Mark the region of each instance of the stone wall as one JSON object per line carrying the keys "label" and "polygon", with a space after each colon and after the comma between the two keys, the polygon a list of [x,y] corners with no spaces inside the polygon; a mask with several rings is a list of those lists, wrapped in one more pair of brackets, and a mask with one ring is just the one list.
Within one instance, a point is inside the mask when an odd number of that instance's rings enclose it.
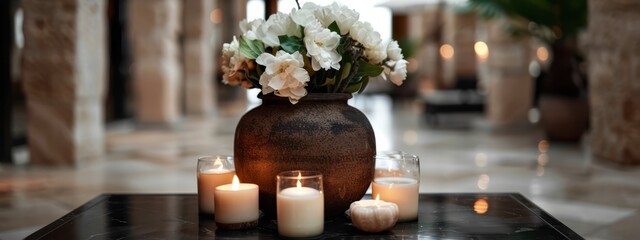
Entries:
{"label": "stone wall", "polygon": [[23,82],[27,100],[28,121],[27,132],[31,163],[51,165],[74,165],[83,160],[99,158],[104,152],[104,130],[103,107],[106,73],[106,0],[64,0],[50,1],[22,0],[24,14],[23,30],[25,41],[22,63]]}
{"label": "stone wall", "polygon": [[588,53],[588,64],[589,88],[591,115],[591,145],[592,153],[596,156],[613,162],[629,164],[640,164],[640,109],[640,27],[640,0],[603,1],[595,0],[589,0],[589,17],[587,42],[585,46]]}
{"label": "stone wall", "polygon": [[181,110],[182,69],[180,59],[180,48],[178,44],[178,35],[181,28],[182,0],[130,0],[128,1],[129,38],[132,56],[132,73],[134,93],[136,118],[141,124],[157,124],[168,125],[176,123],[181,117]]}

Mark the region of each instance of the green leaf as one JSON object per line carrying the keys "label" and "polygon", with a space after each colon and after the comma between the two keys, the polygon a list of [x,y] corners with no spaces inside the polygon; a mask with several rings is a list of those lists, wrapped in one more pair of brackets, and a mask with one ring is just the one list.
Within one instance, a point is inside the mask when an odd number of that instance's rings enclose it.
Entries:
{"label": "green leaf", "polygon": [[348,62],[344,64],[345,65],[341,68],[342,72],[341,75],[340,80],[344,80],[349,76],[351,69],[352,64],[349,62]]}
{"label": "green leaf", "polygon": [[285,51],[291,54],[291,53],[298,52],[302,52],[304,49],[304,44],[303,39],[295,36],[293,36],[282,35],[278,37],[280,42],[280,47]]}
{"label": "green leaf", "polygon": [[245,58],[250,59],[255,59],[261,54],[264,52],[264,44],[259,40],[250,40],[243,36],[241,36],[239,42],[239,51]]}
{"label": "green leaf", "polygon": [[362,93],[368,84],[369,82],[369,77],[364,77],[362,83],[362,84],[359,91],[358,90],[358,94]]}
{"label": "green leaf", "polygon": [[339,26],[338,26],[336,21],[333,21],[328,27],[329,30],[333,32],[336,32],[339,36],[341,32],[340,31]]}
{"label": "green leaf", "polygon": [[359,60],[358,74],[365,75],[363,76],[375,77],[380,75],[383,71],[383,67],[376,65],[370,63],[362,60],[360,62]]}

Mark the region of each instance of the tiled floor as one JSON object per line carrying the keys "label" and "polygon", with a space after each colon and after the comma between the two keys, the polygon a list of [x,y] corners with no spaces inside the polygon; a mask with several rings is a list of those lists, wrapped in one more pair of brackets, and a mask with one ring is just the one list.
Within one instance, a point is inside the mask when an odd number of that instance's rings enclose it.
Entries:
{"label": "tiled floor", "polygon": [[[589,156],[588,144],[578,144],[546,142],[534,126],[526,126],[508,130],[493,128],[479,115],[441,115],[441,125],[434,127],[426,124],[420,103],[414,102],[394,103],[386,96],[359,96],[350,102],[368,115],[376,132],[378,150],[398,149],[417,154],[421,159],[422,176],[420,190],[424,192],[520,192],[587,239],[635,239],[640,233],[637,224],[640,220],[640,167],[621,167],[606,164]],[[109,126],[107,136],[107,154],[104,159],[74,168],[50,168],[24,165],[18,166],[0,166],[0,239],[20,239],[61,216],[101,193],[196,193],[195,166],[197,156],[220,153],[232,153],[234,128],[239,118],[246,108],[244,104],[224,107],[218,117],[207,119],[185,119],[177,130],[135,130],[131,123]],[[19,159],[28,159],[25,149],[16,149]]]}

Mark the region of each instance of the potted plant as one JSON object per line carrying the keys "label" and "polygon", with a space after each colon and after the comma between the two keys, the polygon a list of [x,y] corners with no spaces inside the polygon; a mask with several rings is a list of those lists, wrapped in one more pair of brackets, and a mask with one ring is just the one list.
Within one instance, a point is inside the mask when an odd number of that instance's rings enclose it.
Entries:
{"label": "potted plant", "polygon": [[529,35],[538,39],[549,47],[552,57],[547,70],[541,80],[539,104],[540,114],[540,124],[550,140],[578,141],[588,126],[588,102],[586,96],[586,76],[579,70],[582,57],[577,45],[577,37],[581,30],[586,27],[587,13],[587,5],[586,0],[469,0],[470,7],[482,17],[487,18],[507,18],[511,20],[506,29],[515,36]]}
{"label": "potted plant", "polygon": [[407,76],[406,62],[397,41],[385,42],[370,24],[359,20],[359,14],[353,10],[336,3],[324,6],[307,3],[288,14],[279,12],[266,19],[240,22],[241,35],[223,46],[222,66],[224,83],[262,90],[259,96],[262,100],[262,104],[243,115],[236,128],[234,142],[234,156],[236,172],[240,180],[258,184],[260,191],[260,208],[269,216],[275,216],[276,194],[275,176],[281,171],[306,170],[322,172],[324,181],[325,217],[329,219],[343,214],[352,202],[362,198],[370,184],[373,177],[376,148],[374,132],[364,113],[346,104],[351,94],[364,91],[370,77],[387,76],[395,85],[401,85]]}

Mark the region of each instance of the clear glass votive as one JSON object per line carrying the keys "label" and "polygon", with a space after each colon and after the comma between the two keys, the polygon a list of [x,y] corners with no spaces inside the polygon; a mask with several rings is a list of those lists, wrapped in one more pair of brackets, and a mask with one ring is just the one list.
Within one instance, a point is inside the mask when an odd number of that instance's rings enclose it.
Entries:
{"label": "clear glass votive", "polygon": [[281,236],[293,238],[302,237],[311,237],[321,235],[324,228],[324,208],[323,185],[323,178],[321,172],[311,171],[289,171],[279,173],[276,178],[277,180],[277,220],[278,232]]}
{"label": "clear glass votive", "polygon": [[375,166],[374,179],[372,185],[372,196],[376,196],[379,194],[381,200],[398,204],[399,212],[398,222],[403,222],[412,221],[418,219],[419,191],[419,185],[420,173],[419,158],[415,155],[399,151],[379,152],[375,157]]}
{"label": "clear glass votive", "polygon": [[216,187],[222,185],[232,183],[233,177],[235,175],[235,171],[233,159],[233,156],[227,155],[218,155],[216,156],[206,156],[198,158],[197,169],[198,200],[199,212],[205,214],[214,214],[215,211],[214,194]]}

